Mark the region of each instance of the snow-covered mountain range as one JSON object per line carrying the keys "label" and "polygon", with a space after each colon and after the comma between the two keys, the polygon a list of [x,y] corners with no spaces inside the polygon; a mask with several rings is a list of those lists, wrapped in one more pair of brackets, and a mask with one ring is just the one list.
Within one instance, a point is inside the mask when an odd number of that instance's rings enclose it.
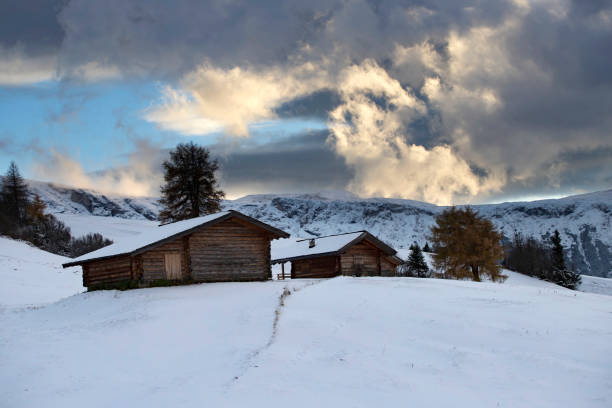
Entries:
{"label": "snow-covered mountain range", "polygon": [[[446,207],[416,201],[399,199],[363,199],[344,192],[326,192],[317,194],[252,195],[224,202],[224,209],[234,209],[273,225],[299,237],[318,236],[360,230],[367,230],[398,249],[408,247],[414,240],[423,246],[434,217]],[[556,228],[560,232],[567,251],[568,261],[579,273],[612,278],[612,190],[557,199],[472,206],[480,213],[493,221],[507,239],[511,239],[515,231],[542,239],[547,238]],[[131,219],[155,220],[159,208],[156,198],[106,195],[92,191],[32,181],[30,185],[32,192],[38,194],[52,213],[107,216]]]}

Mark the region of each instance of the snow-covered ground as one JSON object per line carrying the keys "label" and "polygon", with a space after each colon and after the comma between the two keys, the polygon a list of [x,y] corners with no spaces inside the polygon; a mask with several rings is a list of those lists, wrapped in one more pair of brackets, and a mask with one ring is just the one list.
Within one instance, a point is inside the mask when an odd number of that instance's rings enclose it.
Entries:
{"label": "snow-covered ground", "polygon": [[603,278],[590,276],[586,275],[581,276],[582,281],[579,289],[580,291],[607,295],[612,296],[612,278]]}
{"label": "snow-covered ground", "polygon": [[[76,295],[41,308],[4,309],[0,315],[0,402],[6,407],[98,407],[119,406],[176,407],[229,406],[278,407],[344,406],[527,407],[610,407],[612,399],[612,297],[570,291],[542,282],[537,286],[405,278],[342,278],[327,280],[210,284],[125,291],[101,291]],[[279,297],[287,285],[292,292],[279,307]]]}
{"label": "snow-covered ground", "polygon": [[13,306],[38,305],[52,302],[85,290],[82,286],[81,267],[62,269],[61,264],[69,261],[71,259],[43,251],[24,242],[0,237],[0,303],[0,307]]}
{"label": "snow-covered ground", "polygon": [[[79,268],[64,270],[59,265],[67,260],[19,242],[0,237],[0,328],[0,407],[95,407],[122,406],[181,407],[222,406],[309,407],[314,405],[364,407],[378,406],[495,407],[555,406],[608,407],[612,405],[612,296],[571,291],[552,284],[508,271],[505,284],[408,278],[339,278],[335,279],[203,284],[179,287],[83,293]],[[588,277],[587,282],[598,282],[598,291],[611,280]],[[291,292],[281,303],[280,298],[286,287]]]}

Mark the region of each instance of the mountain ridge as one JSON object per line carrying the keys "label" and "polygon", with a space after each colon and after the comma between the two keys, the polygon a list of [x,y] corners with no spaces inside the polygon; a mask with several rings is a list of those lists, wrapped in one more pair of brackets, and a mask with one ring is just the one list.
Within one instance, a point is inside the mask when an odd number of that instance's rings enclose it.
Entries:
{"label": "mountain ridge", "polygon": [[[448,207],[411,200],[388,198],[376,198],[362,199],[346,192],[322,192],[305,194],[264,194],[250,195],[234,200],[224,200],[223,209],[233,209],[276,226],[298,237],[320,236],[359,230],[367,230],[398,249],[407,247],[414,242],[424,246],[429,229],[434,223],[434,217]],[[559,230],[566,248],[568,264],[583,274],[612,278],[612,227],[610,220],[612,213],[612,189],[557,199],[470,205],[482,215],[492,220],[506,240],[511,240],[515,232],[541,239],[547,239],[555,229]],[[90,190],[57,185],[50,183],[31,181],[29,185],[33,194],[38,194],[47,205],[50,213],[85,214],[133,219],[155,220],[160,207],[155,197],[132,197],[104,194]]]}

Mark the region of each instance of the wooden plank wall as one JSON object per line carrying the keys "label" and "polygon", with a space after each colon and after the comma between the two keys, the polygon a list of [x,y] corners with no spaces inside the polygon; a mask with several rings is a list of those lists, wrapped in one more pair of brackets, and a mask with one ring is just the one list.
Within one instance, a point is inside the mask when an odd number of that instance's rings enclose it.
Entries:
{"label": "wooden plank wall", "polygon": [[[359,243],[354,245],[344,253],[341,256],[341,271],[342,275],[357,276],[373,276],[380,275],[378,267],[378,249],[362,241]],[[359,264],[359,260],[361,260],[361,264]]]}
{"label": "wooden plank wall", "polygon": [[143,271],[142,282],[146,284],[158,280],[163,280],[167,279],[165,267],[165,254],[181,254],[181,271],[182,279],[187,279],[189,276],[189,269],[188,258],[185,251],[183,238],[176,238],[178,239],[166,243],[141,254]]}
{"label": "wooden plank wall", "polygon": [[189,250],[191,262],[192,277],[194,281],[208,282],[221,281],[235,281],[266,280],[271,276],[270,257],[270,239],[263,230],[238,221],[233,218],[208,227],[191,235],[189,239]]}
{"label": "wooden plank wall", "polygon": [[397,276],[396,272],[397,266],[396,264],[388,260],[385,254],[381,255],[381,275],[384,276]]}
{"label": "wooden plank wall", "polygon": [[131,257],[126,255],[108,259],[90,262],[83,265],[83,285],[87,287],[104,284],[111,284],[124,281],[131,279],[132,272]]}
{"label": "wooden plank wall", "polygon": [[337,276],[339,273],[338,260],[338,256],[323,256],[325,257],[320,257],[291,261],[291,278],[327,278]]}

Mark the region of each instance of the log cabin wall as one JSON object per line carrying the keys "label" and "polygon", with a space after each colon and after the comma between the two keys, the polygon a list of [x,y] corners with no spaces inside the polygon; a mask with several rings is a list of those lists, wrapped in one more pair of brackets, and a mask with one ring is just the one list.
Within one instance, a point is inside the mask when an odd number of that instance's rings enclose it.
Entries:
{"label": "log cabin wall", "polygon": [[132,279],[132,270],[131,259],[129,255],[113,257],[112,258],[89,262],[83,265],[83,286],[88,287],[102,285],[111,285],[117,283],[128,281]]}
{"label": "log cabin wall", "polygon": [[234,219],[230,219],[193,233],[189,238],[189,250],[191,261],[191,276],[193,280],[202,282],[267,280],[271,276],[270,255],[270,238],[265,231]]}
{"label": "log cabin wall", "polygon": [[384,276],[394,276],[398,275],[396,273],[397,265],[389,260],[386,256],[381,256],[381,275]]}
{"label": "log cabin wall", "polygon": [[163,280],[170,279],[166,273],[166,255],[175,254],[180,255],[181,263],[181,272],[179,280],[189,279],[189,260],[186,252],[183,238],[181,237],[161,245],[141,254],[142,262],[142,281],[145,285],[158,280]]}
{"label": "log cabin wall", "polygon": [[324,256],[322,257],[315,257],[306,259],[291,261],[291,278],[327,278],[337,276],[339,273],[338,256]]}
{"label": "log cabin wall", "polygon": [[380,275],[379,262],[379,256],[380,250],[363,241],[362,242],[355,244],[340,256],[341,262],[341,271],[342,275],[357,276],[375,276]]}

